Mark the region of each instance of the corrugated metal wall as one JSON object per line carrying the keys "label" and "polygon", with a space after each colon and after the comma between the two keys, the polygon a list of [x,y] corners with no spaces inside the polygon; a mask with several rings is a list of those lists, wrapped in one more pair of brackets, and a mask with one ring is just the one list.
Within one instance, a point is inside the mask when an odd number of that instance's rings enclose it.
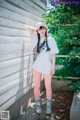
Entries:
{"label": "corrugated metal wall", "polygon": [[[33,86],[32,72],[31,69],[33,62],[33,54],[32,45],[30,39],[29,33],[27,30],[28,25],[30,25],[34,26],[36,22],[42,20],[41,15],[41,14],[45,13],[45,11],[46,7],[44,3],[39,0],[0,0],[0,111],[3,110],[7,109],[9,107],[30,90]],[[45,2],[46,4],[46,1]]]}

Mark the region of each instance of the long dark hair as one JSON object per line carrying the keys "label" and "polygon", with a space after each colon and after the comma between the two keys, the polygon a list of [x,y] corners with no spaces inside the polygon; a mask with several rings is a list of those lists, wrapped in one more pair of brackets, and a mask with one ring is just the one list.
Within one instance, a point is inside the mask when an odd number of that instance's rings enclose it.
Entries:
{"label": "long dark hair", "polygon": [[47,31],[45,33],[45,41],[44,39],[43,44],[42,42],[40,46],[40,35],[37,31],[38,40],[37,45],[37,52],[39,53],[41,48],[43,47],[46,42],[46,47],[47,47],[46,51],[50,51],[50,49],[48,45],[48,42]]}

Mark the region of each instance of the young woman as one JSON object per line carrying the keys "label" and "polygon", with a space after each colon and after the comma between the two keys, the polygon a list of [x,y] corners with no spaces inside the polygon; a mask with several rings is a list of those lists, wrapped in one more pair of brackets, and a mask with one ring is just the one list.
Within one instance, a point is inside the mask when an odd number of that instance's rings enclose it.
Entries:
{"label": "young woman", "polygon": [[42,111],[41,106],[40,91],[40,81],[43,74],[43,76],[45,81],[46,95],[46,114],[51,114],[52,112],[51,106],[52,96],[51,81],[52,76],[55,72],[55,62],[56,54],[59,53],[59,50],[57,46],[56,41],[52,37],[47,35],[47,29],[48,29],[46,25],[44,23],[40,22],[39,21],[36,25],[36,28],[30,27],[29,28],[32,32],[31,31],[32,36],[32,40],[35,47],[37,44],[37,52],[39,53],[35,61],[34,62],[32,68],[34,69],[32,69],[34,81],[34,94],[36,107],[36,111],[37,113],[41,113]]}

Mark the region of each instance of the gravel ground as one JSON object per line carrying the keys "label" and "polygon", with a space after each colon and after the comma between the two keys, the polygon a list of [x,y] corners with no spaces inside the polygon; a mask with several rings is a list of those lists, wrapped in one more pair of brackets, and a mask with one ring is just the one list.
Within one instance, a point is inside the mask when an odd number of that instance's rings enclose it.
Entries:
{"label": "gravel ground", "polygon": [[33,99],[33,101],[28,107],[26,110],[26,112],[22,115],[20,116],[18,120],[69,120],[70,114],[70,109],[74,93],[74,91],[68,90],[53,90],[52,101],[53,99],[52,104],[52,111],[53,111],[51,115],[46,115],[45,112],[45,104],[46,106],[45,101],[45,99],[46,97],[44,92],[41,97],[42,101],[42,107],[43,113],[41,115],[37,115],[35,112],[35,104]]}

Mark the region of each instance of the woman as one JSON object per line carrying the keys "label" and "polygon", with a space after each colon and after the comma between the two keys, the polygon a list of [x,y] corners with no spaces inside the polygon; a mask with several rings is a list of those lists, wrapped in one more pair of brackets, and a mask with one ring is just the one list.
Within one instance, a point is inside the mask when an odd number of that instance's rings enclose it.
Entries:
{"label": "woman", "polygon": [[39,21],[36,25],[36,28],[30,27],[28,28],[33,32],[31,32],[33,39],[32,38],[34,46],[38,45],[37,46],[37,52],[39,53],[35,61],[34,62],[32,68],[34,69],[32,69],[34,81],[34,93],[36,108],[36,112],[38,113],[42,113],[41,103],[40,94],[40,81],[43,74],[43,76],[45,81],[46,95],[46,114],[51,114],[52,112],[51,106],[52,96],[51,81],[52,76],[55,72],[55,60],[56,56],[55,56],[58,52],[59,54],[59,51],[56,43],[54,39],[55,38],[51,38],[53,37],[47,35],[47,29],[48,29],[46,25],[44,23],[40,22]]}

